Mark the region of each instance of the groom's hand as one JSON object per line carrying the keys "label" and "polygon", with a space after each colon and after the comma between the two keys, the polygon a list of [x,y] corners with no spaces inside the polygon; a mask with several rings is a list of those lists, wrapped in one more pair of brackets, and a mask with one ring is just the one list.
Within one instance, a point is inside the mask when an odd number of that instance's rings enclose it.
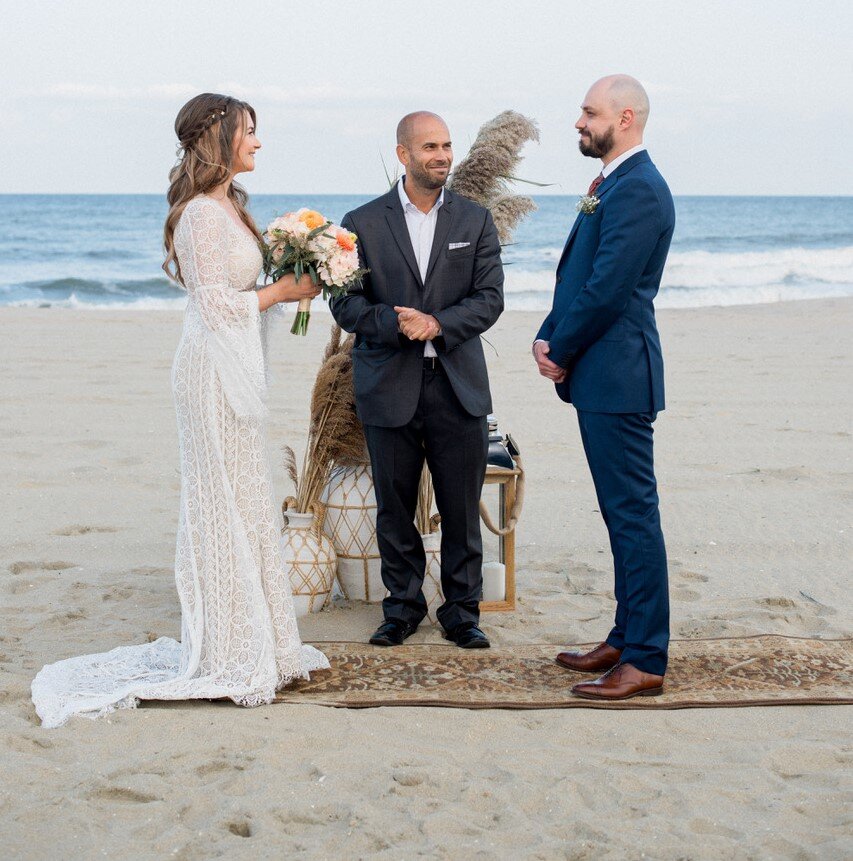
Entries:
{"label": "groom's hand", "polygon": [[547,358],[550,351],[550,346],[547,341],[541,340],[534,343],[533,350],[533,354],[539,370],[540,374],[556,383],[562,383],[566,377],[566,370]]}
{"label": "groom's hand", "polygon": [[398,315],[398,324],[401,332],[409,339],[423,341],[432,340],[440,334],[441,328],[435,317],[408,307],[394,306],[394,310]]}

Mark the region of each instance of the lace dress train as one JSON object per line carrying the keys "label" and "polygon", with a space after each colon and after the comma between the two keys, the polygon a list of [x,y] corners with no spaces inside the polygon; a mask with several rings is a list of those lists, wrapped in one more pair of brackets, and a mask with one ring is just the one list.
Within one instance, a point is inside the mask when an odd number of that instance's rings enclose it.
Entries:
{"label": "lace dress train", "polygon": [[271,702],[277,689],[330,664],[321,652],[301,643],[287,575],[283,572],[279,549],[280,521],[273,498],[264,427],[267,380],[266,341],[267,313],[260,312],[254,288],[262,262],[255,240],[214,200],[201,196],[187,204],[175,232],[176,253],[189,296],[183,331],[171,372],[180,443],[181,499],[174,575],[182,612],[181,642],[163,637],[149,644],[120,647],[106,653],[72,658],[44,667],[32,683],[32,697],[44,726],[61,726],[73,714],[95,717],[122,708],[132,708],[142,699],[228,698],[246,707]]}

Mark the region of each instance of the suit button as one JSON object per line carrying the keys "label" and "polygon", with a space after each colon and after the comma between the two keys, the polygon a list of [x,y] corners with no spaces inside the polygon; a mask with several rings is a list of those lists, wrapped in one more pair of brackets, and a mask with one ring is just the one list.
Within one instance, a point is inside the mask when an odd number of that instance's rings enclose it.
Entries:
{"label": "suit button", "polygon": [[556,279],[556,283],[559,284],[561,281],[561,276],[558,275]]}

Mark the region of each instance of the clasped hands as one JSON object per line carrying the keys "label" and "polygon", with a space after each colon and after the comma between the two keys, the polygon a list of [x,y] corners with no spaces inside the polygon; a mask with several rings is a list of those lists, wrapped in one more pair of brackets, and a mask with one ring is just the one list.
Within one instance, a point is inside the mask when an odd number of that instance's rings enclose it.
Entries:
{"label": "clasped hands", "polygon": [[563,383],[566,377],[566,370],[549,359],[550,346],[548,341],[540,340],[535,343],[533,347],[533,354],[539,370],[540,374],[556,383]]}
{"label": "clasped hands", "polygon": [[441,326],[435,317],[412,308],[401,306],[394,306],[394,310],[398,317],[398,325],[401,332],[411,340],[425,341],[432,340],[440,334]]}

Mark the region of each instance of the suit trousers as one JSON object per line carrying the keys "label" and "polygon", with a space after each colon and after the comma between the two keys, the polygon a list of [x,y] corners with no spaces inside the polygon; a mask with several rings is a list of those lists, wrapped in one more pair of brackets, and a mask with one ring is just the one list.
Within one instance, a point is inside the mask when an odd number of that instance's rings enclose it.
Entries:
{"label": "suit trousers", "polygon": [[631,664],[645,672],[663,676],[666,670],[669,638],[669,602],[666,552],[660,523],[659,504],[653,460],[653,424],[657,413],[608,414],[578,410],[579,427],[602,515],[608,531],[614,563],[616,608],[615,624],[607,638],[608,644],[622,651],[622,662]]}
{"label": "suit trousers", "polygon": [[422,589],[425,571],[425,555],[422,540],[414,523],[421,472],[425,458],[432,476],[436,504],[441,517],[441,583],[445,601],[437,611],[438,622],[448,631],[463,623],[478,623],[482,588],[482,544],[480,528],[479,503],[486,468],[488,444],[487,418],[471,416],[461,405],[437,358],[434,369],[424,367],[419,401],[413,419],[401,427],[364,426],[377,500],[377,534],[383,582],[390,594],[383,601],[384,617],[417,626],[428,613]]}

